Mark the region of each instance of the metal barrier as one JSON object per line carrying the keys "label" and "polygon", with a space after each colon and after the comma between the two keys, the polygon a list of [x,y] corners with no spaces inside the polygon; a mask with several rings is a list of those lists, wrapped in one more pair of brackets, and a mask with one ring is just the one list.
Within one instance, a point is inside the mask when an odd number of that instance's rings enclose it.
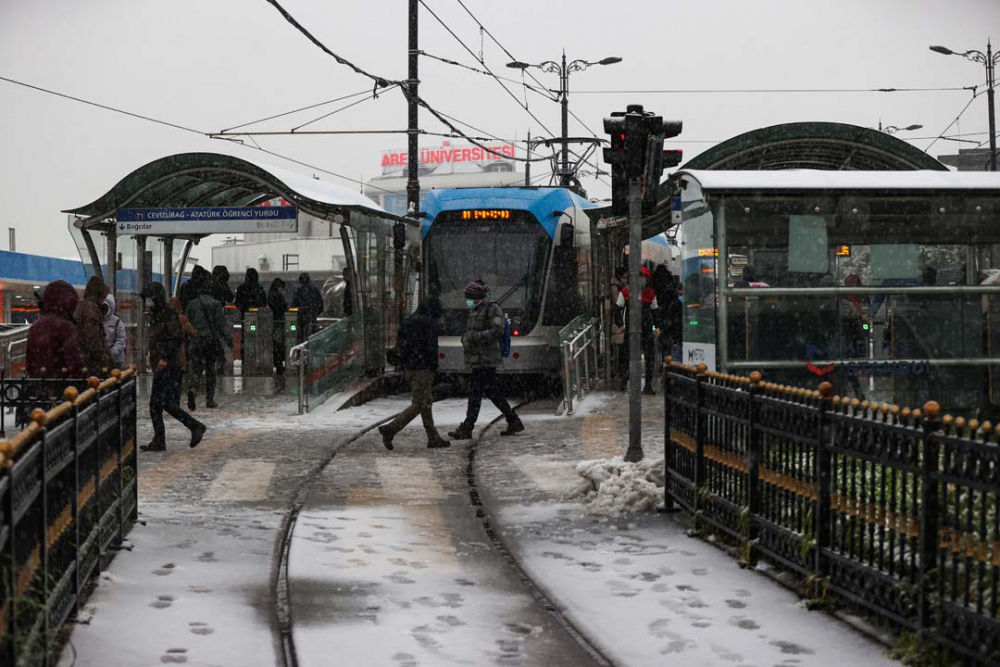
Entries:
{"label": "metal barrier", "polygon": [[[561,330],[559,334],[563,363],[562,373],[565,415],[574,414],[574,398],[583,398],[584,392],[591,390],[591,370],[597,373],[597,360],[598,322],[595,318],[588,323],[583,323],[582,318],[578,318]],[[593,356],[593,366],[591,366],[591,356]]]}
{"label": "metal barrier", "polygon": [[73,386],[80,392],[87,388],[87,380],[73,379],[7,378],[0,369],[0,438],[6,437],[6,431],[11,425],[19,430],[28,424],[31,410],[35,408],[50,409],[63,401],[62,392],[68,386]]}
{"label": "metal barrier", "polygon": [[943,416],[934,401],[917,410],[832,396],[832,385],[823,382],[818,392],[763,382],[759,372],[743,378],[677,364],[671,360],[664,375],[666,507],[676,504],[693,516],[697,524],[717,531],[741,543],[744,561],[758,553],[804,577],[814,596],[823,599],[829,592],[904,630],[915,632],[967,660],[996,665],[1000,659],[1000,431],[990,424]]}
{"label": "metal barrier", "polygon": [[26,350],[27,336],[30,324],[0,332],[0,370],[7,376],[21,375],[26,372]]}
{"label": "metal barrier", "polygon": [[288,356],[289,366],[297,369],[298,382],[297,384],[298,406],[298,414],[301,415],[308,412],[308,399],[307,376],[308,352],[309,340],[294,346],[289,351]]}
{"label": "metal barrier", "polygon": [[48,665],[57,632],[82,601],[82,593],[99,572],[102,554],[120,544],[137,517],[136,416],[136,380],[132,369],[101,382],[94,377],[85,391],[67,386],[61,403],[48,411],[34,409],[30,424],[14,438],[0,442],[0,579],[0,654],[5,665]]}

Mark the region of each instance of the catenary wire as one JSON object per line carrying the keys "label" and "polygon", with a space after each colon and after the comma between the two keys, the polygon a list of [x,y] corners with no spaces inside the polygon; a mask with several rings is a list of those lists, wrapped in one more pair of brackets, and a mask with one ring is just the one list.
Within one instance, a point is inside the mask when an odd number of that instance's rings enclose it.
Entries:
{"label": "catenary wire", "polygon": [[954,125],[958,122],[960,118],[982,92],[975,92],[966,104],[958,114],[938,135],[924,150],[925,154],[931,147]]}
{"label": "catenary wire", "polygon": [[974,85],[965,87],[895,88],[822,89],[682,89],[618,90],[574,90],[573,95],[588,94],[809,94],[832,93],[885,93],[908,92],[951,92],[975,89]]}
{"label": "catenary wire", "polygon": [[361,91],[322,102],[309,105],[263,118],[227,128],[221,129],[221,133],[229,132],[233,130],[279,118],[312,109],[363,95],[370,94],[370,90],[366,89]]}
{"label": "catenary wire", "polygon": [[[378,95],[376,93],[372,92],[365,97],[359,100],[356,100],[344,106],[338,108],[319,117],[302,124],[292,129],[293,132],[301,129],[319,121],[327,118],[347,109],[351,108],[369,100],[377,99]],[[384,90],[389,90],[396,86],[395,84]]]}
{"label": "catenary wire", "polygon": [[522,81],[496,75],[488,71],[480,69],[446,58],[431,54],[422,50],[419,55],[447,64],[459,67],[477,73],[492,77],[521,86],[552,101],[558,101],[557,97],[552,96],[550,90],[541,88],[527,84]]}

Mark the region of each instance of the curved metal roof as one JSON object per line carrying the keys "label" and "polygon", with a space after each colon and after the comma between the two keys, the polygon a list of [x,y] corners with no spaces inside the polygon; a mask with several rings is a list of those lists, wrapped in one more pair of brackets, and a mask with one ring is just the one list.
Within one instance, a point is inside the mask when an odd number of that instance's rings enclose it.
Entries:
{"label": "curved metal roof", "polygon": [[99,226],[114,218],[119,208],[208,207],[252,206],[276,197],[282,197],[308,214],[322,218],[355,210],[387,218],[398,219],[366,197],[345,187],[288,170],[217,153],[185,153],[164,157],[140,167],[123,178],[108,192],[90,204],[63,211],[86,218],[79,224],[84,227]]}
{"label": "curved metal roof", "polygon": [[848,124],[827,122],[797,122],[766,127],[736,136],[702,153],[682,166],[683,170],[775,170],[798,169],[884,171],[927,170],[948,171],[947,167],[932,157],[903,141],[883,132]]}

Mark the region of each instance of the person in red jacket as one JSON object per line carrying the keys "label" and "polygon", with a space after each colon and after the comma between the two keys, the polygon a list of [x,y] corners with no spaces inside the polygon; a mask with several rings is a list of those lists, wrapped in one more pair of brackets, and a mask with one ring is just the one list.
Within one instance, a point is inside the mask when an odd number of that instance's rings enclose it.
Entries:
{"label": "person in red jacket", "polygon": [[78,328],[71,318],[79,300],[74,288],[66,281],[58,280],[47,285],[42,296],[42,316],[29,328],[26,351],[28,376],[34,378],[54,378],[67,377],[78,378],[82,376],[83,363],[78,343]]}
{"label": "person in red jacket", "polygon": [[[650,270],[644,266],[640,272],[642,277],[643,289],[640,295],[640,300],[642,309],[641,322],[641,341],[642,355],[645,361],[645,378],[643,393],[648,394],[654,394],[652,382],[655,347],[654,322],[653,311],[658,309],[657,293],[650,283],[652,276]],[[626,352],[626,362],[623,381],[623,389],[627,388],[629,376],[628,353],[629,346],[628,341],[629,317],[628,312],[630,294],[628,286],[624,286],[620,293],[616,304],[623,314],[624,320],[623,325],[626,330],[625,348]]]}

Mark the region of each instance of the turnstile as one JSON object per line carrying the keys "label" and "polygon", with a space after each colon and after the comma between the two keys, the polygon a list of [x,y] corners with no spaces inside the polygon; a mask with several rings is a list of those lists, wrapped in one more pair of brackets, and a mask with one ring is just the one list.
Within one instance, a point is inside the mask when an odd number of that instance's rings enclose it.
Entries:
{"label": "turnstile", "polygon": [[243,349],[242,372],[243,377],[273,375],[273,361],[272,316],[268,307],[260,309],[250,309],[244,316],[242,336],[243,340]]}

